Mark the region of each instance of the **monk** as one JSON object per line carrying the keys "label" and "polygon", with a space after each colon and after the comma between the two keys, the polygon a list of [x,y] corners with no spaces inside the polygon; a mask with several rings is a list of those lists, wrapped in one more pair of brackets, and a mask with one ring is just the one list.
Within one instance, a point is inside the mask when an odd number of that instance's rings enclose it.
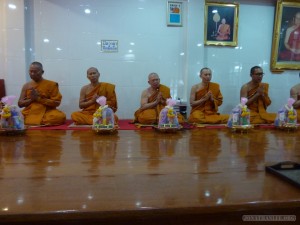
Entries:
{"label": "monk", "polygon": [[287,28],[285,36],[284,43],[285,49],[281,52],[279,54],[279,60],[286,61],[300,61],[300,11],[298,12],[297,12],[293,18],[293,25],[288,28]]}
{"label": "monk", "polygon": [[[87,70],[87,77],[91,83],[82,87],[80,93],[79,108],[83,110],[76,112],[72,112],[71,117],[76,125],[93,125],[93,115],[100,105],[95,101],[101,96],[106,97],[106,104],[115,112],[117,111],[117,99],[115,91],[115,85],[108,83],[103,82],[99,82],[100,73],[96,67],[92,67]],[[115,124],[119,121],[115,113]]]}
{"label": "monk", "polygon": [[188,121],[190,123],[213,124],[223,124],[227,122],[229,115],[222,115],[218,113],[218,107],[223,103],[223,97],[221,93],[219,84],[211,82],[212,74],[211,70],[205,67],[201,69],[200,74],[200,78],[203,80],[198,84],[192,86],[190,94],[190,104],[192,108]]}
{"label": "monk", "polygon": [[294,109],[296,109],[297,113],[297,122],[300,123],[300,83],[294,86],[290,89],[290,97],[294,99],[295,101],[293,105]]}
{"label": "monk", "polygon": [[240,92],[240,98],[244,97],[248,99],[246,104],[250,112],[250,124],[268,124],[273,123],[276,118],[276,113],[267,113],[267,107],[271,104],[271,100],[268,95],[269,84],[265,83],[262,83],[262,79],[264,74],[262,68],[258,66],[251,67],[250,74],[252,80],[242,86]]}
{"label": "monk", "polygon": [[[166,100],[171,97],[170,92],[170,88],[164,85],[160,84],[160,79],[157,73],[150,73],[148,76],[148,82],[150,86],[142,92],[141,97],[141,107],[135,112],[134,117],[135,117],[134,121],[135,123],[146,124],[158,124],[159,116],[160,112],[166,105]],[[178,122],[183,124],[184,120],[184,119],[182,115],[178,113],[177,112]]]}
{"label": "monk", "polygon": [[32,62],[29,69],[29,75],[32,80],[24,85],[21,92],[18,102],[19,107],[25,107],[22,111],[24,118],[24,125],[60,125],[64,123],[66,119],[66,114],[55,108],[57,108],[60,105],[62,97],[61,93],[59,91],[58,83],[45,79],[41,76],[44,74],[43,65],[39,62]]}
{"label": "monk", "polygon": [[230,25],[228,24],[226,24],[226,20],[224,17],[221,21],[221,24],[219,25],[217,33],[219,35],[216,37],[216,41],[217,40],[223,41],[230,40]]}

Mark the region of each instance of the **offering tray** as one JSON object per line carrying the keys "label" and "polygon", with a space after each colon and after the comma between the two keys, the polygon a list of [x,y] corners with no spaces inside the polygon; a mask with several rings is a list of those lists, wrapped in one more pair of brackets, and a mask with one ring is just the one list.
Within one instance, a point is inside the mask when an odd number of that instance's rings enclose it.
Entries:
{"label": "offering tray", "polygon": [[234,132],[245,132],[245,131],[247,132],[255,127],[252,125],[233,125],[232,127],[228,127]]}
{"label": "offering tray", "polygon": [[21,135],[25,134],[26,130],[27,129],[22,129],[6,128],[0,128],[0,135],[6,135],[8,136],[13,135],[11,136],[17,135]]}
{"label": "offering tray", "polygon": [[265,169],[266,171],[271,173],[288,182],[295,185],[299,188],[300,188],[300,164],[295,162],[289,161],[284,161],[271,166],[266,166]]}
{"label": "offering tray", "polygon": [[298,126],[296,125],[298,124],[287,123],[280,126],[278,126],[276,127],[282,130],[292,131],[296,130]]}
{"label": "offering tray", "polygon": [[112,134],[117,132],[118,126],[119,125],[96,125],[98,126],[93,126],[92,129],[96,134]]}
{"label": "offering tray", "polygon": [[161,125],[153,126],[155,130],[160,131],[158,132],[169,133],[174,133],[182,129],[182,126],[181,125],[177,126],[172,124],[165,124]]}

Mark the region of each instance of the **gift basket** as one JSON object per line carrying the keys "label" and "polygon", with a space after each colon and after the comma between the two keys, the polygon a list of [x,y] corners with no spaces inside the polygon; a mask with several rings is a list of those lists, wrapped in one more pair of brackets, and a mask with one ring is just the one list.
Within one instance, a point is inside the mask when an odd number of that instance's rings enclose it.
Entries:
{"label": "gift basket", "polygon": [[118,126],[116,125],[115,124],[114,112],[113,111],[107,104],[106,106],[106,97],[102,96],[95,101],[100,105],[99,107],[93,115],[93,123],[92,128],[95,132],[100,134],[109,133],[113,133],[117,130]]}
{"label": "gift basket", "polygon": [[1,99],[0,110],[0,133],[3,134],[23,134],[25,131],[24,121],[23,116],[18,106],[14,105],[13,104],[14,101],[16,97],[11,95],[12,96],[6,96]]}
{"label": "gift basket", "polygon": [[293,98],[289,98],[286,104],[278,111],[277,116],[274,122],[275,127],[282,129],[292,130],[297,128],[297,112],[293,107],[293,105],[295,101]]}
{"label": "gift basket", "polygon": [[174,109],[175,104],[176,106],[176,100],[170,98],[166,100],[167,104],[161,111],[159,115],[159,119],[158,126],[156,127],[159,131],[166,132],[173,132],[178,130],[182,127],[181,126],[178,121],[177,114],[177,113]]}
{"label": "gift basket", "polygon": [[242,96],[241,101],[232,111],[229,118],[227,125],[230,128],[234,131],[239,130],[243,131],[246,130],[252,129],[253,127],[250,123],[250,110],[248,109],[246,104],[248,100],[248,99],[243,97]]}

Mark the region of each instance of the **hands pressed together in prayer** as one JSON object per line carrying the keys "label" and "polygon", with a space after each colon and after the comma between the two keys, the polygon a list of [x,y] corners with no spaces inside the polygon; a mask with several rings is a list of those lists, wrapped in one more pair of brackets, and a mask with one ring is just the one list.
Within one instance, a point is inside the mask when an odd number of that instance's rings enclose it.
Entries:
{"label": "hands pressed together in prayer", "polygon": [[34,88],[33,87],[29,89],[31,90],[30,94],[30,99],[32,102],[37,101],[40,96],[39,92]]}
{"label": "hands pressed together in prayer", "polygon": [[[29,89],[23,89],[19,100],[18,103],[19,107],[26,107],[30,105],[31,103],[36,102],[38,101],[40,97],[40,93],[33,87],[29,87]],[[29,97],[26,97],[26,90],[30,90],[30,92]]]}
{"label": "hands pressed together in prayer", "polygon": [[214,101],[213,95],[211,91],[208,91],[202,99],[206,101],[209,100]]}
{"label": "hands pressed together in prayer", "polygon": [[258,95],[263,97],[264,95],[264,85],[262,85],[258,87],[257,92]]}
{"label": "hands pressed together in prayer", "polygon": [[96,101],[100,96],[96,94],[94,95],[93,96],[91,99],[93,103],[96,103]]}
{"label": "hands pressed together in prayer", "polygon": [[156,99],[156,103],[159,104],[161,103],[162,105],[165,101],[165,98],[164,100],[163,96],[161,92],[159,92],[157,98]]}

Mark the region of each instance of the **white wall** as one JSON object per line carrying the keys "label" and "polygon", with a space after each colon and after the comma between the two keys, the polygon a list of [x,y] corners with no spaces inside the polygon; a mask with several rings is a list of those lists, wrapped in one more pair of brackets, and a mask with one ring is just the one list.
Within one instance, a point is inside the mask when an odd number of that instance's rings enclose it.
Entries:
{"label": "white wall", "polygon": [[[224,103],[220,109],[221,113],[229,113],[233,106],[239,102],[239,92],[241,85],[250,79],[249,72],[251,67],[255,65],[262,66],[266,75],[264,81],[270,83],[270,95],[273,101],[269,111],[277,111],[289,96],[290,87],[299,82],[298,77],[299,71],[287,71],[281,74],[272,74],[269,69],[270,60],[275,7],[274,1],[268,0],[257,1],[241,0],[240,5],[238,39],[239,43],[236,48],[230,47],[204,46],[204,0],[194,0],[184,1],[183,27],[166,27],[166,0],[38,0],[26,0],[24,5],[24,0],[2,0],[0,4],[0,27],[1,31],[0,44],[0,78],[5,78],[7,94],[19,95],[21,86],[29,78],[27,72],[29,63],[34,60],[43,62],[45,72],[44,78],[58,81],[63,97],[60,109],[66,112],[69,119],[72,112],[78,110],[78,101],[80,88],[87,83],[86,72],[87,68],[93,66],[97,67],[101,74],[100,80],[116,84],[119,108],[117,114],[122,119],[133,118],[133,113],[139,106],[141,91],[148,86],[147,81],[147,75],[151,72],[156,72],[160,75],[162,83],[171,87],[173,97],[188,100],[191,86],[195,83],[200,81],[198,76],[200,68],[207,66],[213,69],[213,81],[221,84],[221,89],[224,96]],[[97,42],[106,39],[119,41],[119,51],[115,53],[102,53]],[[8,7],[8,3],[17,5],[15,10]],[[90,14],[83,13],[86,8],[92,9]],[[50,42],[43,42],[47,38]]]}
{"label": "white wall", "polygon": [[[26,66],[25,65],[25,54],[24,43],[25,39],[24,32],[24,7],[23,0],[2,0],[0,3],[0,27],[1,31],[0,44],[0,78],[5,79],[6,89],[7,94],[19,95],[21,88],[25,81],[25,76],[24,74]],[[17,7],[14,9],[8,8],[10,5],[14,5]]]}

